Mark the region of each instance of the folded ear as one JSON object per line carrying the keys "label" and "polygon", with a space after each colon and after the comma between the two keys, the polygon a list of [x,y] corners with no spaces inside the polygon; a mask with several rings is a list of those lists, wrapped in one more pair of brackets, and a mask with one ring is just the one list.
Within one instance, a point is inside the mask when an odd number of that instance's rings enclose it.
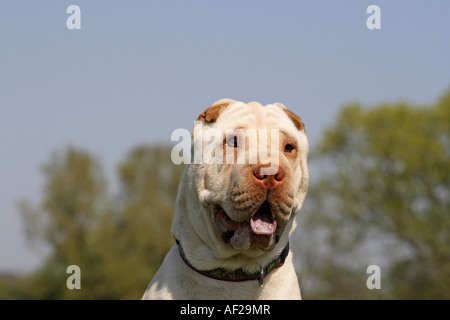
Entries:
{"label": "folded ear", "polygon": [[222,99],[217,101],[208,108],[201,113],[197,119],[197,121],[201,121],[211,123],[215,122],[218,118],[222,111],[224,109],[230,104],[235,102],[235,100],[229,99]]}
{"label": "folded ear", "polygon": [[298,116],[288,109],[282,104],[280,103],[276,103],[276,105],[282,108],[282,109],[292,121],[298,130],[305,130],[305,125],[299,116]]}

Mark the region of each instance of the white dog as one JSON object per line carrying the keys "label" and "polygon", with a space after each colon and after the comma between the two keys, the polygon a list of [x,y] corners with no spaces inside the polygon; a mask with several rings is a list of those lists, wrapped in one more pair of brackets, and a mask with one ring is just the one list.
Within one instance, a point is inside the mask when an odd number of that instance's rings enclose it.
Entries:
{"label": "white dog", "polygon": [[223,99],[216,102],[199,116],[194,127],[192,148],[203,153],[203,159],[209,155],[210,161],[187,165],[180,183],[172,227],[172,233],[177,242],[170,250],[144,294],[143,299],[302,299],[289,248],[289,238],[295,227],[295,215],[301,208],[307,192],[309,178],[307,165],[308,143],[302,120],[283,105],[278,103],[263,106],[255,101],[247,104],[228,99]]}

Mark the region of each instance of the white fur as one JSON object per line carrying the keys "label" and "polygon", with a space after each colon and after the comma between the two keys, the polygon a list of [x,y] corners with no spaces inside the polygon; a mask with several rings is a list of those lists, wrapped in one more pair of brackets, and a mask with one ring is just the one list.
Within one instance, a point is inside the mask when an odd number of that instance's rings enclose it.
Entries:
{"label": "white fur", "polygon": [[[224,134],[229,128],[274,128],[282,130],[298,143],[298,155],[294,164],[282,155],[279,161],[289,170],[291,187],[295,196],[292,208],[292,213],[283,233],[271,251],[264,251],[253,247],[246,250],[237,250],[218,237],[214,224],[213,203],[219,203],[225,208],[227,204],[227,189],[233,179],[240,179],[236,175],[236,165],[208,164],[195,164],[187,165],[180,182],[172,228],[173,236],[180,241],[187,258],[194,267],[200,270],[208,270],[222,268],[233,270],[241,268],[248,272],[258,271],[278,256],[286,245],[295,227],[295,215],[300,209],[306,194],[308,183],[308,171],[307,164],[308,142],[304,130],[298,130],[284,110],[284,106],[277,103],[263,107],[258,103],[253,102],[248,104],[227,99],[222,99],[215,103],[230,103],[221,113],[216,122],[207,124],[202,121],[197,121],[193,130],[213,128],[221,130]],[[212,279],[202,275],[188,267],[180,257],[177,244],[171,248],[163,263],[146,290],[143,299],[300,299],[301,295],[292,261],[292,253],[289,254],[283,266],[275,269],[265,277],[264,285],[261,289],[257,280],[234,282]],[[203,138],[194,134],[194,140]]]}

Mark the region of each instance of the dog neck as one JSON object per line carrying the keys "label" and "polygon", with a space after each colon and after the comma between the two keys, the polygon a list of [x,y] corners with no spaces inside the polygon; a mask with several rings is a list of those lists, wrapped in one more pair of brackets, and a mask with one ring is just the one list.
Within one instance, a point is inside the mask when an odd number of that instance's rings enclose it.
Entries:
{"label": "dog neck", "polygon": [[285,260],[289,253],[289,241],[286,245],[282,252],[273,260],[268,264],[263,267],[259,272],[253,273],[247,273],[241,268],[232,271],[221,268],[217,268],[212,270],[199,270],[192,266],[192,265],[188,260],[179,241],[175,239],[177,244],[179,248],[179,253],[183,261],[193,270],[209,278],[225,281],[239,282],[241,281],[258,280],[261,287],[263,287],[264,281],[265,276],[273,270],[282,266]]}

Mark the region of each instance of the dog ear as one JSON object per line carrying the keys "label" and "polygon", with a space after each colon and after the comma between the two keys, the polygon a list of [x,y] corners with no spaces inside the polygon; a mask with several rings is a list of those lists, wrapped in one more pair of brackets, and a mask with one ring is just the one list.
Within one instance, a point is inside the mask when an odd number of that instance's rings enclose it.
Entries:
{"label": "dog ear", "polygon": [[197,121],[207,122],[209,123],[213,123],[217,120],[223,109],[227,107],[227,106],[232,103],[236,101],[235,100],[229,99],[222,99],[217,101],[208,108],[201,113],[197,119]]}
{"label": "dog ear", "polygon": [[282,109],[292,121],[297,129],[301,131],[301,130],[305,130],[305,125],[300,117],[295,114],[284,106],[284,105],[280,103],[276,103],[276,105],[282,108]]}
{"label": "dog ear", "polygon": [[298,116],[291,111],[287,109],[284,109],[285,112],[293,122],[297,129],[301,131],[301,130],[305,130],[305,125],[299,116]]}

